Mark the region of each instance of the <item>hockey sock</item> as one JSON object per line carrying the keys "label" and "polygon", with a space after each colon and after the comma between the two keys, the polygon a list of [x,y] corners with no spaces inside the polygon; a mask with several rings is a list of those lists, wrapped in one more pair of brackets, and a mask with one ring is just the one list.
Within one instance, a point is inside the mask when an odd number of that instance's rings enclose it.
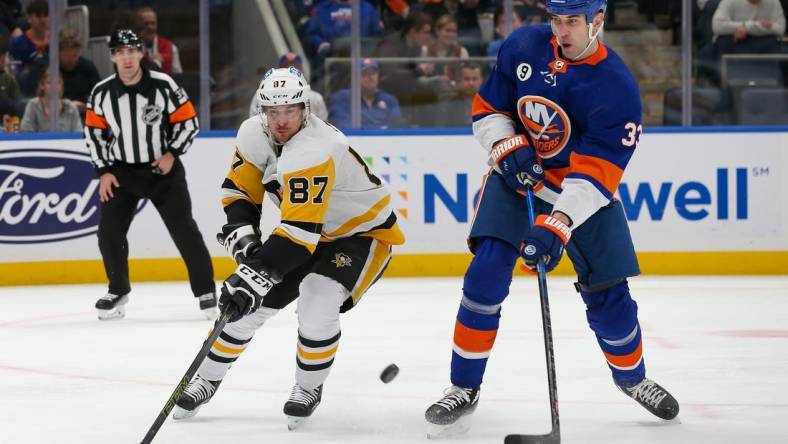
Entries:
{"label": "hockey sock", "polygon": [[464,284],[464,294],[459,308],[455,325],[451,369],[451,384],[461,387],[475,388],[481,385],[488,358],[493,347],[499,325],[501,305],[508,293],[512,277],[512,271],[518,254],[515,247],[501,240],[483,237],[478,239],[475,255],[465,275]]}
{"label": "hockey sock", "polygon": [[587,307],[587,317],[590,327],[595,333],[600,347],[606,359],[614,380],[621,386],[627,387],[637,384],[645,377],[645,364],[643,359],[641,333],[637,317],[637,305],[630,295],[627,282],[625,281],[612,287],[596,292],[580,292]]}
{"label": "hockey sock", "polygon": [[221,381],[224,377],[232,364],[237,360],[240,355],[246,348],[252,337],[241,339],[235,337],[226,331],[223,331],[211,348],[206,359],[203,362],[198,371],[198,374],[205,379],[211,381]]}
{"label": "hockey sock", "polygon": [[327,378],[337,350],[341,332],[328,339],[322,340],[315,340],[304,337],[299,331],[297,351],[297,358],[296,381],[300,387],[312,390],[323,384]]}

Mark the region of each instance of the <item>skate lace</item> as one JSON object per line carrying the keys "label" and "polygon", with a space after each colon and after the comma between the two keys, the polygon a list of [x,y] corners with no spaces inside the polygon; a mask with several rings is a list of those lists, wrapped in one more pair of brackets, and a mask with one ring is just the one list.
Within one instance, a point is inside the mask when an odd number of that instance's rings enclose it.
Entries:
{"label": "skate lace", "polygon": [[289,401],[306,405],[309,405],[315,402],[318,398],[319,392],[319,388],[312,391],[306,390],[299,386],[300,385],[295,385],[292,390],[289,399]]}
{"label": "skate lace", "polygon": [[463,404],[467,404],[471,402],[470,396],[472,389],[467,389],[455,386],[453,386],[445,390],[445,396],[435,404],[442,406],[448,410],[451,411]]}
{"label": "skate lace", "polygon": [[112,301],[113,301],[120,298],[122,296],[109,293],[108,293],[99,299],[103,300]]}
{"label": "skate lace", "polygon": [[194,380],[190,382],[185,391],[188,395],[197,401],[202,401],[211,397],[215,390],[215,386],[210,382],[206,380],[199,376],[197,376]]}
{"label": "skate lace", "polygon": [[656,408],[667,395],[657,384],[650,380],[647,379],[630,389],[633,397],[642,401]]}

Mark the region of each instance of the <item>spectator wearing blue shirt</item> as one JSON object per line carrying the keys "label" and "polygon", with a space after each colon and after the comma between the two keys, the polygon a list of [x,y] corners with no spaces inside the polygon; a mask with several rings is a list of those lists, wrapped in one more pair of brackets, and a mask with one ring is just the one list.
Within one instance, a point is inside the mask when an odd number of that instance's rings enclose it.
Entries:
{"label": "spectator wearing blue shirt", "polygon": [[[352,9],[351,0],[332,0],[319,3],[314,15],[310,20],[307,31],[308,40],[316,54],[323,57],[329,54],[336,39],[350,36],[351,29]],[[360,21],[361,29],[360,33],[362,37],[379,36],[383,35],[383,25],[376,8],[366,1],[362,1],[360,5],[361,16]]]}
{"label": "spectator wearing blue shirt", "polygon": [[[499,8],[495,12],[494,16],[497,39],[489,43],[487,47],[487,56],[492,57],[497,57],[500,48],[508,34],[505,29],[505,17],[503,8]],[[512,31],[523,25],[523,9],[515,7],[512,12]],[[493,61],[490,66],[494,65]]]}
{"label": "spectator wearing blue shirt", "polygon": [[[399,126],[401,122],[401,114],[398,100],[391,94],[379,89],[379,68],[377,63],[369,58],[362,60],[361,69],[361,128],[381,129]],[[331,97],[330,104],[329,119],[336,126],[340,128],[351,128],[351,89],[344,89],[337,92]]]}
{"label": "spectator wearing blue shirt", "polygon": [[13,39],[11,43],[10,53],[13,58],[27,65],[44,57],[48,52],[49,41],[48,22],[48,2],[41,0],[35,0],[28,5],[26,9],[26,17],[30,27],[26,32]]}

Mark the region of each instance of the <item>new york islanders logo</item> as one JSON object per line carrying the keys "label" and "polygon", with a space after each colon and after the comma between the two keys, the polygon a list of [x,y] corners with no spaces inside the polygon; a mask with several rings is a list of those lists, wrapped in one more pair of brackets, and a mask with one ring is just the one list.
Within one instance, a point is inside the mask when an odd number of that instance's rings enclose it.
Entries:
{"label": "new york islanders logo", "polygon": [[526,95],[520,98],[517,105],[518,113],[521,121],[530,135],[536,151],[541,158],[550,158],[556,156],[567,144],[571,135],[571,124],[567,114],[557,103],[543,97]]}

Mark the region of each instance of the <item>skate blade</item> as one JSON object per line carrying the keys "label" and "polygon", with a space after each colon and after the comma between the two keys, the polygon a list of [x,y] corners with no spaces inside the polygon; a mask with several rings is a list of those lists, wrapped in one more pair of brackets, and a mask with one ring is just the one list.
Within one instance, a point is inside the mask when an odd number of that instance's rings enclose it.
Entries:
{"label": "skate blade", "polygon": [[301,417],[291,416],[287,415],[288,423],[287,427],[289,431],[293,431],[296,430],[302,426],[304,422],[306,422],[309,417]]}
{"label": "skate blade", "polygon": [[455,423],[447,425],[441,425],[428,423],[427,434],[427,438],[435,440],[450,438],[465,434],[469,431],[470,427],[467,416],[458,419]]}
{"label": "skate blade", "polygon": [[109,310],[97,309],[98,313],[98,319],[103,321],[108,320],[121,319],[125,317],[125,307],[122,305]]}
{"label": "skate blade", "polygon": [[214,307],[206,309],[202,309],[202,311],[206,318],[207,319],[212,321],[217,319],[219,316],[219,312],[217,308],[215,307]]}
{"label": "skate blade", "polygon": [[176,405],[173,410],[172,416],[173,420],[183,420],[188,419],[196,415],[199,410],[201,406],[199,406],[193,410],[189,411],[182,408]]}

